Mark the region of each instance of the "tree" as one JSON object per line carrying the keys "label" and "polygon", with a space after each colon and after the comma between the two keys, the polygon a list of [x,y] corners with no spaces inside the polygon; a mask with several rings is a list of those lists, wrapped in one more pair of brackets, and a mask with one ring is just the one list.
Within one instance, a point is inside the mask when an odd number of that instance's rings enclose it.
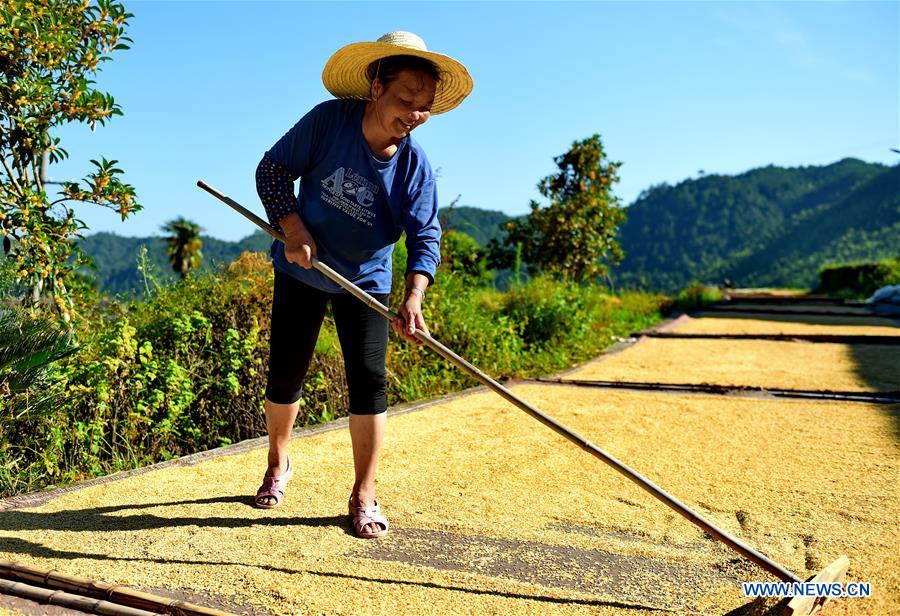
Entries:
{"label": "tree", "polygon": [[468,277],[479,284],[488,282],[492,276],[487,270],[486,253],[475,239],[467,233],[453,229],[449,229],[443,233],[441,240],[441,260],[443,267],[452,272],[456,272]]}
{"label": "tree", "polygon": [[[619,204],[619,199],[611,194],[612,185],[618,181],[617,171],[622,163],[608,161],[604,152],[600,136],[595,134],[590,138],[573,143],[569,151],[553,159],[560,171],[541,180],[538,185],[539,192],[550,201],[550,206],[542,208],[536,201],[531,201],[531,213],[526,217],[511,220],[505,226],[507,234],[503,241],[508,258],[520,244],[522,258],[531,268],[580,282],[590,281],[608,273],[609,266],[620,262],[623,254],[616,238],[619,225],[625,220],[625,211]],[[490,246],[493,264],[498,262],[497,245]]]}
{"label": "tree", "polygon": [[125,27],[131,15],[115,0],[4,0],[0,5],[0,67],[4,73],[0,85],[0,159],[4,168],[0,180],[0,233],[15,259],[16,279],[32,291],[27,299],[34,307],[44,294],[50,297],[64,320],[69,320],[73,307],[69,289],[76,269],[89,261],[73,241],[82,237],[80,231],[86,228],[70,206],[71,202],[87,202],[110,208],[125,218],[140,209],[133,187],[122,182],[115,160],[90,161],[96,168],[80,182],[65,181],[53,201],[47,193],[46,166],[69,156],[51,131],[69,122],[86,122],[92,129],[123,112],[110,95],[94,89],[92,77],[111,51],[128,48]]}
{"label": "tree", "polygon": [[202,228],[198,225],[182,217],[165,223],[162,230],[171,234],[167,241],[166,251],[169,256],[171,267],[184,279],[190,271],[199,266],[203,257],[201,250],[202,242],[200,235]]}

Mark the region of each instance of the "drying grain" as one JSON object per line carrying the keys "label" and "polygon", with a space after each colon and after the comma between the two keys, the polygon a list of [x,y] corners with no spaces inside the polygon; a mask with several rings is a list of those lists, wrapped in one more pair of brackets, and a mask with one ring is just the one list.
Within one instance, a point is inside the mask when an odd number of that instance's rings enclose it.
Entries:
{"label": "drying grain", "polygon": [[[265,465],[265,450],[210,459],[193,466],[172,466],[63,494],[36,508],[9,510],[0,515],[0,556],[34,566],[144,588],[190,589],[279,614],[620,614],[653,608],[668,613],[760,613],[771,602],[749,601],[740,594],[740,581],[772,579],[603,464],[541,426],[492,393],[474,393],[390,419],[380,473],[379,497],[393,526],[387,537],[370,542],[354,538],[344,514],[353,471],[346,428],[291,441],[291,455],[296,471],[283,506],[267,512],[250,506]],[[827,614],[900,614],[900,493],[900,406],[673,395],[523,384],[516,393],[590,439],[723,527],[802,576],[814,573],[844,553],[851,559],[850,579],[872,583],[873,598],[832,602]],[[569,377],[830,389],[897,389],[898,348],[757,341],[649,339]],[[689,320],[678,332],[896,334],[897,330],[869,320],[863,325],[813,324],[730,317]]]}
{"label": "drying grain", "polygon": [[676,339],[646,338],[625,352],[603,357],[565,375],[572,379],[711,384],[721,385],[844,391],[900,391],[900,347],[896,346],[716,339]]}
{"label": "drying grain", "polygon": [[[477,393],[390,419],[378,494],[394,527],[384,540],[366,541],[352,537],[343,512],[352,474],[348,434],[343,430],[291,441],[296,472],[283,507],[265,512],[248,506],[265,464],[264,450],[215,459],[188,467],[173,467],[65,494],[39,508],[5,511],[0,518],[0,556],[77,575],[151,588],[192,588],[226,596],[282,614],[307,613],[616,614],[644,607],[719,614],[749,603],[741,596],[739,581],[772,579],[717,543],[613,471],[538,424],[493,394]],[[528,385],[515,391],[772,557],[804,576],[844,553],[852,559],[851,578],[873,582],[876,597],[866,602],[843,601],[832,614],[884,613],[900,609],[897,559],[897,407],[649,394]]]}
{"label": "drying grain", "polygon": [[696,318],[684,317],[684,323],[677,326],[678,333],[703,334],[790,334],[801,335],[812,334],[859,335],[900,336],[900,328],[887,319],[852,319],[833,317],[819,317],[813,320],[826,322],[809,323],[811,317],[806,317],[804,322],[794,317],[787,317],[782,320],[774,320],[758,318],[744,318],[708,317]]}

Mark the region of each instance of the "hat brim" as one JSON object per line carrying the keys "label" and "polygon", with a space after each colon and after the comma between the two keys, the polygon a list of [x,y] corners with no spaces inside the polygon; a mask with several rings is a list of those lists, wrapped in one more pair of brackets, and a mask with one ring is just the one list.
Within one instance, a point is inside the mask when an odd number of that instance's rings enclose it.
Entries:
{"label": "hat brim", "polygon": [[348,45],[335,52],[327,62],[322,75],[323,83],[328,91],[337,98],[370,99],[370,85],[366,75],[366,70],[370,63],[379,59],[395,55],[411,55],[429,60],[437,67],[440,77],[431,111],[432,115],[443,113],[456,107],[469,95],[473,88],[473,81],[464,65],[449,56],[433,52],[380,42],[363,42]]}

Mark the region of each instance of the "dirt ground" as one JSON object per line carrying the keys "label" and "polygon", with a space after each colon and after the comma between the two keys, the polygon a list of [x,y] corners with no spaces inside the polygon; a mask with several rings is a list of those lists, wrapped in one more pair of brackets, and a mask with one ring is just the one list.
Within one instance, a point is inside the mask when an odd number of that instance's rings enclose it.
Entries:
{"label": "dirt ground", "polygon": [[[295,474],[282,507],[267,512],[250,504],[265,467],[265,450],[258,448],[183,466],[172,465],[55,495],[39,506],[9,508],[0,514],[0,558],[89,578],[163,592],[187,592],[197,602],[255,614],[626,614],[642,612],[720,614],[759,614],[763,606],[741,596],[740,581],[775,581],[597,460],[551,432],[497,396],[482,389],[391,418],[379,476],[379,498],[393,527],[385,538],[369,541],[354,538],[346,517],[346,499],[353,481],[349,436],[344,428],[298,437],[290,445]],[[805,578],[845,553],[851,559],[850,580],[871,582],[873,598],[831,601],[824,614],[900,614],[900,492],[900,406],[621,391],[532,384],[516,386],[514,392],[629,465],[727,530]],[[840,388],[837,383],[868,391],[890,386],[898,371],[891,355],[884,371],[860,368],[859,356],[837,344],[651,339],[582,368],[612,378],[664,382],[677,370],[692,382],[717,382],[728,375],[756,381],[746,384]]]}

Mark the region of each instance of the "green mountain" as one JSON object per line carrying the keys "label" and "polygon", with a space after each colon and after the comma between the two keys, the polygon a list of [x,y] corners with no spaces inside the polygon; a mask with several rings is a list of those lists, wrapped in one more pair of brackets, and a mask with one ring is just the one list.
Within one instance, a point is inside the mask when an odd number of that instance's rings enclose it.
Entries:
{"label": "green mountain", "polygon": [[468,206],[462,206],[451,208],[440,208],[438,215],[443,230],[454,230],[464,232],[473,237],[483,247],[487,246],[488,242],[501,234],[501,226],[512,217],[499,211],[485,210]]}
{"label": "green mountain", "polygon": [[828,166],[788,168],[769,166],[734,176],[711,175],[684,181],[675,186],[661,185],[645,190],[628,209],[628,219],[621,229],[620,240],[626,256],[614,275],[619,285],[674,292],[696,280],[716,283],[728,278],[740,286],[765,286],[814,287],[819,269],[827,263],[874,260],[900,255],[900,166],[873,164],[854,159],[846,159]]}
{"label": "green mountain", "polygon": [[[81,244],[82,249],[93,258],[96,269],[87,271],[88,275],[97,281],[99,288],[111,294],[135,295],[143,291],[143,278],[138,269],[138,255],[142,245],[147,248],[147,260],[160,283],[168,283],[177,279],[169,264],[165,249],[165,238],[157,236],[140,238],[136,237],[124,237],[103,231],[85,237]],[[491,239],[500,233],[500,227],[509,217],[501,212],[463,206],[439,209],[439,218],[445,230],[454,229],[468,233],[483,246]],[[245,251],[268,252],[272,239],[261,230],[236,242],[230,242],[202,235],[203,244],[202,248],[203,258],[200,270],[207,270],[218,264],[228,264]]]}
{"label": "green mountain", "polygon": [[[627,210],[628,217],[619,234],[626,259],[613,271],[616,285],[673,293],[696,281],[718,283],[727,278],[742,286],[814,287],[819,269],[827,264],[877,260],[900,255],[900,165],[888,166],[847,158],[831,165],[788,168],[769,166],[734,176],[712,175],[686,180],[674,186],[663,184],[646,189]],[[136,264],[140,245],[147,246],[148,258],[159,277],[167,281],[175,278],[165,255],[164,237],[130,238],[99,232],[84,239],[83,249],[94,258],[98,270],[92,274],[103,290],[112,293],[138,293],[144,285]],[[484,247],[492,238],[502,236],[502,225],[511,218],[502,212],[463,206],[438,210],[443,229],[455,229],[470,234]],[[230,262],[245,250],[268,251],[271,240],[260,230],[236,243],[203,237],[203,268]]]}
{"label": "green mountain", "polygon": [[[177,278],[169,263],[165,250],[166,238],[156,236],[143,238],[119,236],[111,233],[101,232],[84,237],[81,243],[82,250],[93,258],[95,269],[86,271],[87,275],[97,281],[99,288],[108,293],[132,295],[143,290],[143,277],[138,268],[138,255],[141,247],[146,246],[148,264],[160,283],[173,281]],[[203,258],[201,270],[214,268],[217,264],[228,264],[246,250],[267,252],[272,240],[264,231],[258,231],[237,242],[230,242],[202,235],[203,244],[202,248]]]}

